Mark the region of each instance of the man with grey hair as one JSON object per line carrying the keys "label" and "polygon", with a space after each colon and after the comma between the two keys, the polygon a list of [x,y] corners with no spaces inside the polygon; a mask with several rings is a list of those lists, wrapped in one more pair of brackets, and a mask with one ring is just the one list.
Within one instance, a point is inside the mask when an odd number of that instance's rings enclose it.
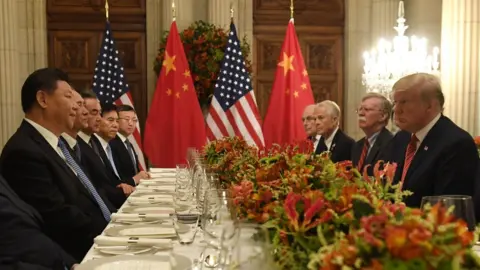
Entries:
{"label": "man with grey hair", "polygon": [[315,150],[317,147],[318,143],[320,139],[320,135],[317,134],[316,123],[315,125],[314,109],[316,105],[315,104],[311,104],[306,106],[302,115],[302,121],[304,128],[305,132],[307,135],[307,139],[312,141],[313,143],[313,149]]}
{"label": "man with grey hair", "polygon": [[405,198],[406,205],[412,207],[419,207],[423,197],[439,195],[474,195],[476,174],[479,168],[479,159],[477,150],[471,135],[459,127],[448,118],[442,115],[444,99],[439,80],[433,75],[422,73],[417,73],[402,78],[395,83],[393,87],[394,119],[396,124],[401,130],[394,137],[389,145],[390,149],[388,160],[397,163],[397,168],[394,179],[394,183],[400,183],[404,190],[412,191],[413,195]]}
{"label": "man with grey hair", "polygon": [[[358,124],[366,136],[355,143],[352,149],[352,163],[362,174],[364,170],[368,165],[375,165],[378,161],[382,152],[393,136],[391,132],[386,127],[389,121],[392,109],[392,106],[389,100],[381,94],[377,93],[368,93],[363,97],[360,105],[356,111],[358,115]],[[373,166],[368,167],[368,175],[373,175]]]}
{"label": "man with grey hair", "polygon": [[319,154],[326,151],[332,152],[330,157],[333,162],[337,162],[351,159],[351,153],[352,147],[355,141],[339,129],[339,125],[341,114],[339,106],[334,101],[326,100],[316,104],[314,111],[315,122],[317,130],[317,134],[322,135],[314,154]]}

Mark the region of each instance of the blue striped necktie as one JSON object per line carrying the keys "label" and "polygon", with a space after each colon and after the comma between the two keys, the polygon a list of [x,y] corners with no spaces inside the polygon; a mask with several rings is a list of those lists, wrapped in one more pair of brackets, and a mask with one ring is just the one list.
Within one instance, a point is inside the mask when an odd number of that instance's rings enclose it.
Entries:
{"label": "blue striped necktie", "polygon": [[111,217],[110,219],[111,213],[106,205],[91,182],[72,156],[66,146],[62,140],[59,140],[58,145],[60,149],[65,157],[66,161],[70,167],[74,170],[80,180],[85,187],[93,197],[99,206],[106,221],[110,223]]}

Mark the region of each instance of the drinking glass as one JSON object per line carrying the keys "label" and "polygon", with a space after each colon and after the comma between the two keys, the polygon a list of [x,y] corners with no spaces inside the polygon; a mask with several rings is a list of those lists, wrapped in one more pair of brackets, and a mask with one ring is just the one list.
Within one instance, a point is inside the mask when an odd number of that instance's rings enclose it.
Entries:
{"label": "drinking glass", "polygon": [[474,232],[476,224],[473,205],[472,197],[464,195],[443,195],[441,196],[426,196],[422,198],[421,204],[421,208],[424,209],[428,205],[432,206],[436,204],[439,204],[448,209],[453,206],[453,210],[452,214],[457,218],[462,219],[466,222],[469,230]]}
{"label": "drinking glass", "polygon": [[[191,212],[187,214],[185,213],[181,213],[176,210],[173,216],[172,215],[174,227],[180,244],[185,245],[192,244],[198,231],[198,226],[200,219],[200,213],[196,212]],[[184,230],[186,225],[190,230]]]}
{"label": "drinking glass", "polygon": [[204,232],[204,238],[207,244],[220,248],[222,245],[226,245],[228,241],[231,241],[235,235],[236,230],[235,226],[236,216],[232,215],[231,210],[231,206],[233,202],[232,198],[224,196],[226,194],[224,190],[211,190],[207,192],[206,191],[203,209],[202,227]]}

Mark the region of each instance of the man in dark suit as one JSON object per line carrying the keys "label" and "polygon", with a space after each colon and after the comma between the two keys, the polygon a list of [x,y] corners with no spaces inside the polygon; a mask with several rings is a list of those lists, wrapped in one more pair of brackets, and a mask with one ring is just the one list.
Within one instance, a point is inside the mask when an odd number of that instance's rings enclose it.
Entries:
{"label": "man in dark suit", "polygon": [[373,175],[373,168],[380,159],[380,155],[393,136],[391,132],[386,127],[389,121],[392,109],[392,106],[389,100],[383,95],[376,93],[367,93],[362,99],[361,104],[357,110],[358,116],[358,124],[365,134],[365,137],[364,137],[355,143],[352,149],[352,162],[362,174],[366,165],[371,165],[367,170],[368,175]]}
{"label": "man in dark suit", "polygon": [[52,68],[45,68],[33,72],[26,80],[21,91],[21,101],[25,117],[19,128],[6,144],[0,157],[0,167],[1,173],[15,192],[26,202],[34,207],[41,215],[45,222],[44,232],[49,236],[76,259],[81,260],[93,243],[93,238],[101,233],[109,221],[112,207],[86,176],[67,149],[63,141],[59,140],[60,135],[72,127],[78,110],[78,105],[72,101],[73,91],[68,82],[68,76],[62,71]]}
{"label": "man in dark suit", "polygon": [[321,136],[315,154],[319,154],[328,150],[331,154],[330,158],[334,162],[344,161],[351,159],[351,155],[352,147],[355,141],[339,129],[339,124],[341,112],[339,107],[334,101],[326,100],[317,104],[314,110],[315,121],[317,129],[317,133]]}
{"label": "man in dark suit", "polygon": [[99,149],[99,153],[104,165],[112,178],[116,178],[119,183],[127,184],[133,187],[139,183],[140,179],[144,179],[148,178],[147,174],[143,171],[138,173],[132,177],[126,177],[122,178],[122,176],[119,172],[119,165],[115,163],[113,156],[113,152],[109,142],[116,137],[118,130],[118,114],[116,106],[113,104],[103,104],[102,107],[99,131],[92,136],[92,142]]}
{"label": "man in dark suit", "polygon": [[[120,208],[126,199],[122,186],[113,184],[111,180],[109,179],[104,166],[102,166],[102,162],[89,145],[78,136],[81,129],[88,129],[89,117],[99,117],[94,114],[90,114],[85,105],[85,102],[81,94],[74,92],[73,95],[73,99],[78,105],[77,115],[74,123],[73,128],[62,134],[62,138],[69,147],[72,154],[77,160],[91,180],[104,191],[106,196],[110,202],[114,205],[116,209]],[[125,192],[129,194],[134,190],[127,187],[131,187],[127,185],[124,188],[129,190]]]}
{"label": "man in dark suit", "polygon": [[394,181],[402,183],[403,189],[412,191],[413,195],[406,198],[405,203],[412,207],[419,207],[423,196],[440,195],[474,195],[476,174],[479,165],[477,149],[471,136],[442,114],[444,99],[439,80],[433,75],[422,73],[418,73],[404,77],[395,83],[393,87],[394,117],[397,126],[402,130],[395,135],[390,144],[389,160],[398,164]]}
{"label": "man in dark suit", "polygon": [[29,205],[22,201],[6,182],[4,178],[0,175],[0,269],[5,270],[60,270],[73,269],[75,260],[68,254],[56,243],[44,234],[41,227],[43,223],[42,219],[38,212]]}
{"label": "man in dark suit", "polygon": [[139,165],[138,156],[132,144],[128,138],[132,135],[136,128],[138,121],[138,119],[133,107],[126,105],[117,106],[117,110],[119,118],[119,128],[116,137],[109,141],[109,143],[112,149],[114,161],[117,166],[118,173],[121,179],[132,178],[140,172],[146,177],[150,177],[146,172],[142,172]]}
{"label": "man in dark suit", "polygon": [[319,140],[320,140],[321,136],[317,134],[317,130],[315,121],[314,110],[316,105],[315,104],[311,104],[306,106],[302,115],[302,121],[304,128],[308,140],[312,141],[313,145],[313,152],[315,152],[317,148]]}

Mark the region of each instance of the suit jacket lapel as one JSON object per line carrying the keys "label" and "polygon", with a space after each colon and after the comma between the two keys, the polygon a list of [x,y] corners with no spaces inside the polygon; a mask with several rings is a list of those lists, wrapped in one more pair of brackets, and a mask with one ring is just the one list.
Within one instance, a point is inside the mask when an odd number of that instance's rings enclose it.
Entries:
{"label": "suit jacket lapel", "polygon": [[357,165],[359,161],[361,154],[361,153],[363,149],[364,142],[366,138],[365,137],[355,143],[352,152],[352,163],[355,165]]}
{"label": "suit jacket lapel", "polygon": [[67,164],[60,156],[48,143],[42,136],[34,127],[27,123],[27,131],[31,138],[35,141],[48,157],[60,166],[64,171],[68,175],[73,179],[77,180],[74,181],[75,185],[92,200],[95,202],[94,199],[88,191],[83,185],[75,174]]}

